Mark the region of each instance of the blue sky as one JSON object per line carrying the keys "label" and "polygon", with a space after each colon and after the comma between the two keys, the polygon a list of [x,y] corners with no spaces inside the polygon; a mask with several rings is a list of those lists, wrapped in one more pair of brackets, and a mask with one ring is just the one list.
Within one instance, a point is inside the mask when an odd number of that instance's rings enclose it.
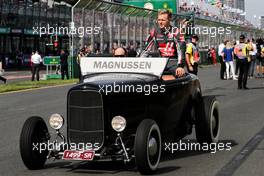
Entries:
{"label": "blue sky", "polygon": [[247,19],[252,22],[253,22],[253,24],[257,25],[258,22],[259,24],[259,19],[253,19],[255,18],[252,16],[257,15],[257,18],[260,16],[264,16],[264,0],[245,0],[246,14],[247,12],[246,16],[246,20]]}

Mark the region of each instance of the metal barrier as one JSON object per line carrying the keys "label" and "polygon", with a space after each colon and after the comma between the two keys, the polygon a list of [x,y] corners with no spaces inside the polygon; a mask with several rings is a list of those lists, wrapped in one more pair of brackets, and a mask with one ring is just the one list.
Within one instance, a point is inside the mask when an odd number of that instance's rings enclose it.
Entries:
{"label": "metal barrier", "polygon": [[[72,17],[75,27],[92,27],[90,28],[100,27],[100,33],[96,33],[92,30],[90,34],[84,35],[84,37],[79,37],[73,36],[74,49],[79,49],[80,46],[91,44],[93,52],[97,49],[96,45],[100,46],[100,51],[110,52],[114,42],[115,42],[120,46],[127,46],[131,43],[139,43],[140,47],[142,47],[144,38],[148,35],[149,29],[153,27],[155,23],[154,22],[158,12],[157,10],[150,10],[138,7],[105,1],[91,0],[79,0],[72,10]],[[246,33],[251,36],[255,36],[261,31],[256,29],[250,29],[244,26],[237,25],[217,19],[211,19],[196,15],[194,18],[194,22],[196,26],[204,26],[227,27],[231,27],[232,34],[228,35],[219,35],[216,37],[207,39],[211,36],[200,36],[203,40],[204,46],[215,46],[219,44],[221,39],[231,39],[237,40],[239,35],[242,33]],[[173,20],[175,27],[178,20],[194,15],[192,12],[187,14],[173,14]]]}
{"label": "metal barrier", "polygon": [[[80,0],[72,7],[72,21],[73,19],[72,27],[77,29],[83,27],[89,29],[90,34],[78,35],[72,35],[70,45],[71,43],[72,56],[76,56],[79,49],[85,45],[91,45],[93,53],[97,48],[103,53],[110,53],[114,43],[119,46],[127,46],[130,44],[136,45],[140,48],[142,48],[144,44],[144,39],[149,33],[150,29],[154,27],[158,11],[156,10],[150,10],[138,7],[116,3],[98,0]],[[215,47],[216,49],[223,39],[237,40],[240,34],[248,33],[248,36],[252,36],[263,35],[263,31],[256,29],[250,29],[245,26],[241,26],[215,19],[194,15],[192,12],[187,14],[173,14],[173,25],[177,26],[179,20],[189,17],[193,17],[195,26],[204,27],[230,27],[232,33],[228,35],[226,34],[222,35],[218,34],[214,37],[207,35],[199,35],[200,40],[199,43],[199,47],[206,48]],[[96,26],[100,28],[99,32],[95,31]]]}

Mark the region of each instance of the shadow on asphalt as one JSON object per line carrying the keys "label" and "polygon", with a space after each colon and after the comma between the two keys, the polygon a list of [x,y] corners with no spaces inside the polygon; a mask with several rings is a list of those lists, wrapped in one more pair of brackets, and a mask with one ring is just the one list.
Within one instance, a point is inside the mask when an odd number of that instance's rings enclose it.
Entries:
{"label": "shadow on asphalt", "polygon": [[155,174],[152,175],[158,175],[167,173],[171,172],[175,172],[174,171],[179,169],[182,167],[172,166],[167,166],[163,167],[159,167]]}
{"label": "shadow on asphalt", "polygon": [[264,87],[249,87],[249,90],[253,90],[264,89]]}
{"label": "shadow on asphalt", "polygon": [[[123,161],[95,161],[93,162],[79,162],[75,163],[71,162],[62,162],[50,163],[46,165],[46,169],[56,168],[69,169],[69,170],[65,172],[70,172],[84,174],[117,174],[123,172],[131,172],[135,173],[138,172],[134,162],[130,163],[131,164],[126,164],[125,165]],[[175,170],[180,169],[180,167],[166,166],[164,167],[159,167],[158,170],[152,175],[158,175],[175,171]]]}
{"label": "shadow on asphalt", "polygon": [[225,87],[215,87],[213,88],[206,88],[201,92],[204,94],[202,95],[211,93],[217,90],[227,90],[227,88]]}
{"label": "shadow on asphalt", "polygon": [[64,161],[60,161],[58,162],[54,162],[45,164],[45,169],[48,169],[58,167],[63,167],[72,163],[73,162]]}
{"label": "shadow on asphalt", "polygon": [[47,164],[46,168],[50,168],[57,167],[64,169],[70,169],[66,172],[80,173],[89,174],[115,174],[126,171],[131,172],[137,172],[137,170],[134,164],[124,164],[124,162],[122,161],[97,161],[89,162],[86,161],[82,162],[59,162],[59,165],[55,164],[57,163]]}
{"label": "shadow on asphalt", "polygon": [[[101,162],[96,162],[88,163],[81,165],[77,166],[77,167],[72,169],[73,172],[76,173],[95,174],[115,174],[125,172],[130,172],[137,173],[138,171],[136,167],[134,162],[128,165],[123,163],[123,161],[118,161],[120,162],[114,161],[116,162],[108,161],[99,161]],[[158,175],[175,171],[176,170],[181,168],[179,167],[170,166],[167,166],[163,167],[159,167],[158,170],[152,175]]]}
{"label": "shadow on asphalt", "polygon": [[[68,169],[68,170],[64,172],[70,172],[82,174],[115,174],[125,172],[131,172],[135,173],[138,172],[134,162],[125,165],[123,161],[101,161],[85,162],[87,161],[81,162],[77,162],[59,161],[61,162],[48,163],[45,168],[48,169],[55,168]],[[161,162],[179,159],[179,158],[183,158],[198,155],[207,154],[205,153],[210,153],[210,151],[192,150],[186,150],[182,151],[178,150],[173,153],[174,154],[164,151],[163,149],[162,154]],[[172,172],[181,168],[180,166],[166,166],[162,167],[160,166],[154,175],[158,175]],[[239,144],[236,141],[232,140],[220,140],[219,143],[221,143],[225,144],[230,143],[231,148]],[[197,141],[193,139],[189,140],[185,139],[181,141],[184,143],[197,143]],[[219,152],[223,152],[221,151],[216,151]]]}
{"label": "shadow on asphalt", "polygon": [[227,95],[223,95],[219,94],[219,95],[216,94],[211,95],[217,97],[223,97]]}

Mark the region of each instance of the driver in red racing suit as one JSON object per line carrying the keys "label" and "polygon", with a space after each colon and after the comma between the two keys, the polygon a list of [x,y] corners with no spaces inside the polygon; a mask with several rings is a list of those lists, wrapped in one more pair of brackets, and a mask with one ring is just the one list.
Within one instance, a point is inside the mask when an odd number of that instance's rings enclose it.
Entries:
{"label": "driver in red racing suit", "polygon": [[171,74],[177,77],[182,77],[185,73],[184,67],[184,63],[181,50],[177,38],[179,31],[174,28],[170,25],[170,21],[172,16],[171,12],[167,10],[161,10],[160,12],[159,10],[157,22],[160,28],[156,30],[152,30],[148,36],[146,42],[146,46],[142,53],[141,53],[140,57],[146,57],[150,51],[153,45],[155,45],[158,49],[160,56],[169,58],[169,61],[165,69],[165,74]]}

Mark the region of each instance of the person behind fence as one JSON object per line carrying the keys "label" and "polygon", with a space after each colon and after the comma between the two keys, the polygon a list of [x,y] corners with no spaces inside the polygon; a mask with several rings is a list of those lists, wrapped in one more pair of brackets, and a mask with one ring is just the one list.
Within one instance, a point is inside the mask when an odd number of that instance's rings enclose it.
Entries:
{"label": "person behind fence", "polygon": [[127,55],[127,57],[136,57],[137,55],[137,53],[134,45],[132,44],[130,44],[128,48]]}
{"label": "person behind fence", "polygon": [[63,81],[66,74],[66,78],[69,79],[68,66],[68,57],[67,53],[63,50],[61,50],[60,58],[61,70],[61,78]]}
{"label": "person behind fence", "polygon": [[207,64],[209,65],[213,63],[212,61],[212,57],[211,48],[208,48],[207,53]]}
{"label": "person behind fence", "polygon": [[197,35],[193,35],[191,38],[191,43],[189,43],[187,44],[186,55],[186,59],[188,72],[193,74],[197,75],[198,71],[198,63],[200,59],[199,52],[197,45],[197,43],[199,39]]}
{"label": "person behind fence", "polygon": [[216,59],[217,55],[216,57],[216,51],[214,47],[212,47],[211,50],[212,59],[212,63],[213,63],[215,67],[217,63],[217,57]]}
{"label": "person behind fence", "polygon": [[36,80],[39,81],[39,77],[40,65],[42,61],[42,59],[38,52],[39,51],[35,51],[35,53],[31,56],[32,70],[32,76],[31,81],[34,81],[35,79],[35,74],[36,76]]}
{"label": "person behind fence", "polygon": [[78,76],[80,82],[82,80],[82,76],[80,64],[81,58],[83,57],[83,53],[80,51],[77,56],[76,58],[76,62],[78,67]]}
{"label": "person behind fence", "polygon": [[151,51],[152,46],[156,46],[156,49],[158,49],[159,54],[161,57],[165,57],[169,58],[169,62],[165,70],[165,74],[167,74],[178,77],[183,77],[181,76],[185,75],[184,64],[185,62],[183,61],[182,52],[179,43],[177,39],[177,33],[175,33],[174,29],[171,25],[170,22],[172,17],[172,13],[168,10],[163,9],[158,12],[158,16],[156,22],[158,26],[157,29],[155,29],[151,30],[146,40],[145,47],[145,48],[140,55],[140,57],[146,57],[148,56],[150,51]]}
{"label": "person behind fence", "polygon": [[[31,68],[33,64],[32,61],[32,57],[35,53],[33,51],[30,57],[30,66]],[[32,70],[31,69],[31,71],[32,71]]]}
{"label": "person behind fence", "polygon": [[4,82],[5,85],[7,80],[7,79],[3,77],[4,71],[2,67],[2,63],[0,60],[0,80]]}
{"label": "person behind fence", "polygon": [[128,54],[127,50],[125,48],[121,47],[117,47],[117,48],[113,50],[113,57],[126,57]]}

